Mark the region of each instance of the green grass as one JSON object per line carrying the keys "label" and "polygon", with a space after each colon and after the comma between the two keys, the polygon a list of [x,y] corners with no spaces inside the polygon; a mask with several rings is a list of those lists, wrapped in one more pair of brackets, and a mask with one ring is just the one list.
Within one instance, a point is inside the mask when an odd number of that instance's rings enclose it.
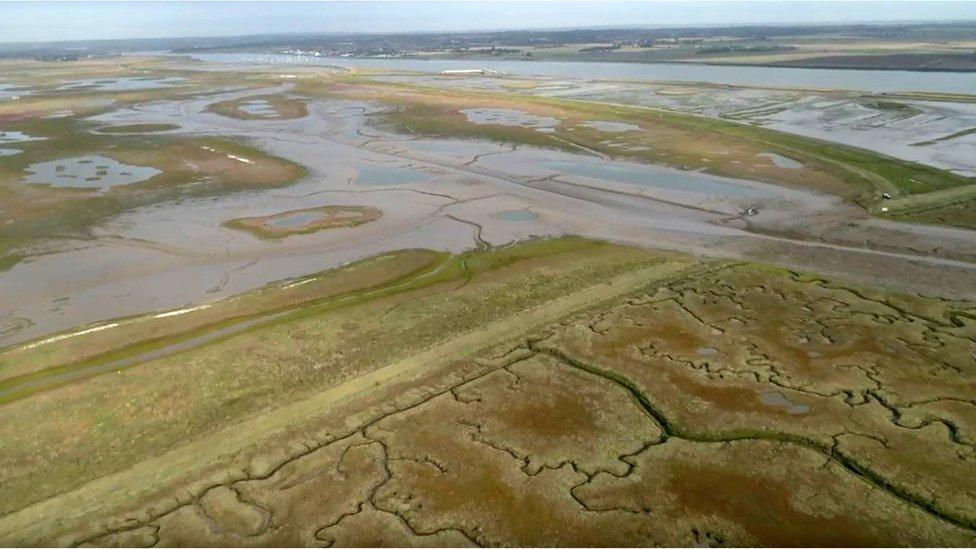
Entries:
{"label": "green grass", "polygon": [[144,133],[163,132],[178,129],[179,126],[171,124],[157,124],[147,123],[145,124],[135,124],[115,126],[108,126],[97,128],[100,133]]}
{"label": "green grass", "polygon": [[866,107],[876,110],[894,112],[901,114],[910,115],[920,114],[922,111],[914,106],[903,103],[883,100],[874,100],[872,101],[863,101],[861,104]]}

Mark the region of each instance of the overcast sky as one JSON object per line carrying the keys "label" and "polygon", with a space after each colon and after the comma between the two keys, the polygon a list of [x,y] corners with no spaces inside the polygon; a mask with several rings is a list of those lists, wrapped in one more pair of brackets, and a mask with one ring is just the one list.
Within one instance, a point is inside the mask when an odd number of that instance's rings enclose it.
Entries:
{"label": "overcast sky", "polygon": [[713,25],[763,23],[800,23],[934,20],[976,20],[976,0],[970,1],[865,2],[838,2],[730,1],[684,2],[662,1],[634,2],[371,2],[20,2],[0,2],[0,42],[159,37],[234,35],[291,32],[400,32],[598,26],[655,25]]}

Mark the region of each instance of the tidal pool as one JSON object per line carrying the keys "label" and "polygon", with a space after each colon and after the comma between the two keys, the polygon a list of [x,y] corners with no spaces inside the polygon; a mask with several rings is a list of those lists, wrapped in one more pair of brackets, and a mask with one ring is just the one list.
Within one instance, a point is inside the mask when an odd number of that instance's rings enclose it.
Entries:
{"label": "tidal pool", "polygon": [[10,156],[18,154],[23,151],[16,149],[10,149],[0,148],[0,157],[5,156]]}
{"label": "tidal pool", "polygon": [[604,132],[616,133],[634,131],[642,131],[642,128],[636,125],[627,123],[607,121],[588,121],[581,124],[583,126],[595,129]]}
{"label": "tidal pool", "polygon": [[773,153],[761,153],[757,156],[769,157],[775,166],[786,169],[803,169],[803,164],[797,161],[787,157]]}
{"label": "tidal pool", "polygon": [[708,357],[717,355],[718,351],[716,348],[710,347],[699,347],[696,351],[697,355],[704,357]]}
{"label": "tidal pool", "polygon": [[559,160],[544,162],[545,166],[564,174],[581,176],[596,179],[634,184],[649,187],[703,194],[729,196],[743,198],[769,198],[771,193],[743,185],[738,185],[705,175],[696,173],[685,173],[649,166],[631,165],[620,163],[600,163],[580,161]]}
{"label": "tidal pool", "polygon": [[502,220],[515,222],[522,221],[531,221],[538,218],[538,214],[528,209],[521,209],[519,210],[506,210],[498,213],[497,218]]}
{"label": "tidal pool", "polygon": [[491,124],[498,125],[537,128],[553,128],[558,125],[559,121],[551,117],[541,117],[520,110],[512,109],[488,108],[473,108],[459,111],[465,115],[468,121],[480,125],[487,125]]}
{"label": "tidal pool", "polygon": [[394,185],[424,181],[428,178],[425,174],[404,167],[375,164],[361,164],[356,167],[357,174],[355,180],[356,184],[367,185]]}
{"label": "tidal pool", "polygon": [[32,88],[28,86],[0,84],[0,99],[13,99],[28,95],[32,92]]}
{"label": "tidal pool", "polygon": [[48,184],[56,187],[104,189],[115,186],[135,183],[146,180],[162,172],[155,168],[123,164],[113,159],[96,155],[88,155],[32,164],[25,169],[29,175],[22,181],[33,184]]}
{"label": "tidal pool", "polygon": [[276,109],[269,103],[265,100],[251,100],[240,105],[239,109],[245,113],[257,116],[267,117],[276,116],[278,113]]}
{"label": "tidal pool", "polygon": [[326,213],[322,212],[308,211],[297,212],[278,217],[272,218],[265,222],[266,226],[285,229],[293,229],[302,228],[328,217]]}
{"label": "tidal pool", "polygon": [[185,79],[174,77],[120,77],[118,78],[96,78],[73,80],[62,83],[57,89],[62,91],[79,90],[108,91],[120,91],[165,88],[171,87]]}
{"label": "tidal pool", "polygon": [[765,392],[760,395],[760,400],[763,405],[782,408],[792,415],[804,414],[810,411],[809,406],[795,403],[786,398],[781,392]]}
{"label": "tidal pool", "polygon": [[17,131],[0,131],[0,144],[24,142],[33,141],[37,141],[47,139],[42,137],[35,137],[25,133]]}

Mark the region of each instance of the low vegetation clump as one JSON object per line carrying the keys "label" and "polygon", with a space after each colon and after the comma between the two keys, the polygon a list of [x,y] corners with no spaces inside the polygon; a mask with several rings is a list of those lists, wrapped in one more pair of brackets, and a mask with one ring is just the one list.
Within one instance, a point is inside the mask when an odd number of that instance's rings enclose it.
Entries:
{"label": "low vegetation clump", "polygon": [[266,216],[250,217],[231,220],[224,223],[225,227],[249,232],[261,238],[276,239],[299,234],[307,234],[329,229],[355,227],[379,219],[383,212],[375,208],[360,206],[323,206],[323,207],[294,210]]}
{"label": "low vegetation clump", "polygon": [[101,127],[97,130],[102,133],[149,133],[162,132],[174,130],[180,127],[172,124],[150,124],[135,124]]}
{"label": "low vegetation clump", "polygon": [[308,114],[305,102],[301,99],[279,95],[258,95],[239,99],[214,103],[208,107],[208,111],[232,118],[244,120],[279,120],[301,118]]}

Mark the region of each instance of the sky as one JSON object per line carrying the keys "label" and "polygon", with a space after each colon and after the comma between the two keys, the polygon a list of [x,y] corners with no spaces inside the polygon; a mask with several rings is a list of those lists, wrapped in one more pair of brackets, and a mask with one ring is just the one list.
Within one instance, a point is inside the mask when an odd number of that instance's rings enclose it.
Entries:
{"label": "sky", "polygon": [[264,1],[240,2],[187,1],[179,2],[12,2],[0,1],[0,42],[13,42],[164,37],[216,36],[300,32],[399,32],[621,26],[727,25],[777,23],[876,22],[932,20],[976,20],[976,1],[855,1],[769,1],[690,1],[598,2],[588,1],[412,2],[268,2]]}

